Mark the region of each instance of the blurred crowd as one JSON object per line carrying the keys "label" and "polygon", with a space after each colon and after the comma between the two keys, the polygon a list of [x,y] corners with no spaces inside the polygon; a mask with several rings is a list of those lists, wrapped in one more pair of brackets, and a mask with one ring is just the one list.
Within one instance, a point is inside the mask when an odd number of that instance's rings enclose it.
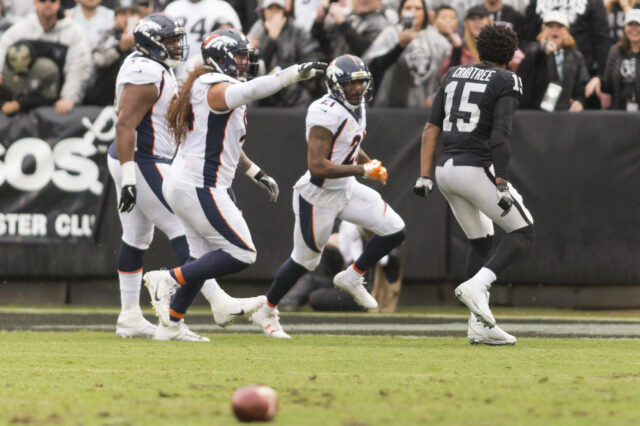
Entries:
{"label": "blurred crowd", "polygon": [[[53,105],[57,113],[66,114],[77,105],[112,105],[114,97],[115,80],[122,61],[136,47],[132,31],[138,20],[153,11],[164,11],[175,18],[186,29],[191,58],[200,56],[200,44],[210,31],[223,27],[233,27],[245,32],[254,46],[259,60],[258,74],[269,74],[296,63],[317,59],[328,61],[344,53],[363,57],[374,77],[375,96],[372,106],[428,108],[441,78],[451,66],[478,63],[475,39],[482,27],[492,23],[511,27],[518,34],[520,46],[508,67],[522,78],[524,90],[520,108],[577,112],[587,109],[608,109],[637,111],[640,94],[640,0],[421,0],[18,0],[0,0],[0,102],[2,113],[11,115],[43,105]],[[261,106],[304,106],[326,91],[320,81],[294,86],[260,102]],[[175,69],[179,79],[189,68],[188,62]]]}

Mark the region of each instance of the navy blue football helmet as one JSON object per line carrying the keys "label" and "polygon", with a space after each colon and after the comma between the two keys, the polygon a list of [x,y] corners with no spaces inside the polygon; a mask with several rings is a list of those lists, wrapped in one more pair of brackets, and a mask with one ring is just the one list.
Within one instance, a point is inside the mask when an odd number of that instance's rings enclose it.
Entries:
{"label": "navy blue football helmet", "polygon": [[257,69],[257,65],[255,59],[255,50],[244,34],[236,29],[219,29],[207,35],[201,47],[201,51],[204,64],[213,68],[219,72],[242,81],[246,81],[254,76]]}
{"label": "navy blue football helmet", "polygon": [[[330,94],[341,102],[350,109],[355,109],[359,107],[362,100],[371,101],[373,93],[372,84],[372,76],[367,66],[359,57],[351,55],[343,55],[334,59],[328,66],[326,70],[326,74],[325,83]],[[350,89],[346,91],[344,85],[354,81],[363,81],[362,89],[357,91]]]}
{"label": "navy blue football helmet", "polygon": [[163,13],[153,13],[139,20],[133,31],[136,49],[146,56],[169,67],[174,67],[184,60],[188,57],[188,47],[184,28],[180,27],[175,19]]}

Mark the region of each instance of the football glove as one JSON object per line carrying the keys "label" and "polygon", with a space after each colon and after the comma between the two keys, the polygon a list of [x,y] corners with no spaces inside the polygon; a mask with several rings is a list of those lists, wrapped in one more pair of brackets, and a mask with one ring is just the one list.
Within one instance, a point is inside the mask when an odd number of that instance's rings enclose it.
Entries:
{"label": "football glove", "polygon": [[433,189],[433,182],[431,178],[426,176],[420,176],[417,180],[413,188],[413,191],[415,195],[427,198],[431,193]]}
{"label": "football glove", "polygon": [[364,177],[380,181],[382,184],[386,184],[387,179],[388,175],[386,167],[382,166],[382,163],[378,160],[373,159],[364,164]]}
{"label": "football glove", "polygon": [[135,185],[123,185],[121,189],[120,200],[118,206],[118,210],[123,213],[129,212],[134,208],[136,201],[137,190]]}
{"label": "football glove", "polygon": [[297,75],[295,78],[296,82],[307,80],[316,77],[324,75],[327,65],[326,63],[317,61],[313,61],[315,62],[310,62],[299,64],[297,70]]}
{"label": "football glove", "polygon": [[502,218],[509,212],[511,208],[514,203],[514,200],[509,191],[508,185],[504,183],[500,183],[496,185],[497,192],[498,206],[504,211],[501,215]]}
{"label": "football glove", "polygon": [[273,178],[269,176],[261,170],[253,177],[253,178],[257,184],[269,194],[269,201],[276,204],[279,194],[279,188],[277,182]]}

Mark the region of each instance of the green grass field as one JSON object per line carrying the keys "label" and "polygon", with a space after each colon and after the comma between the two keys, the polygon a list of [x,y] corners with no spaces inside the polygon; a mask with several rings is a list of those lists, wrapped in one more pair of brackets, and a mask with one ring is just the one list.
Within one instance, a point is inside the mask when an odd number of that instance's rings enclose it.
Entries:
{"label": "green grass field", "polygon": [[640,341],[615,339],[520,339],[515,347],[470,346],[463,338],[418,338],[297,335],[290,341],[268,339],[259,335],[213,334],[211,344],[122,340],[107,332],[44,333],[3,331],[0,335],[0,424],[179,425],[232,425],[237,423],[230,410],[230,396],[235,388],[252,383],[266,384],[278,390],[280,409],[273,423],[280,425],[424,425],[428,424],[527,425],[563,424],[623,425],[640,424]]}

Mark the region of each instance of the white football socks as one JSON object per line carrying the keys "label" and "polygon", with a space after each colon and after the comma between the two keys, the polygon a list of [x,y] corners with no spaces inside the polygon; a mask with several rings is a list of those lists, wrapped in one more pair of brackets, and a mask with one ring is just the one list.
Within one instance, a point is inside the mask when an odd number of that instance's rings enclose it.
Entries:
{"label": "white football socks", "polygon": [[484,287],[487,292],[490,289],[491,285],[497,278],[496,274],[492,271],[486,267],[482,267],[471,279],[473,281]]}
{"label": "white football socks", "polygon": [[215,279],[209,279],[205,281],[205,282],[202,288],[201,287],[201,292],[206,299],[211,303],[212,303],[213,298],[218,291],[223,291]]}
{"label": "white football socks", "polygon": [[133,272],[118,272],[120,289],[121,303],[122,307],[134,304],[139,306],[139,303],[142,279],[143,272],[141,270]]}
{"label": "white football socks", "polygon": [[360,279],[363,275],[354,269],[354,267],[353,262],[345,271],[344,277],[345,277],[348,282],[356,282],[360,280]]}

